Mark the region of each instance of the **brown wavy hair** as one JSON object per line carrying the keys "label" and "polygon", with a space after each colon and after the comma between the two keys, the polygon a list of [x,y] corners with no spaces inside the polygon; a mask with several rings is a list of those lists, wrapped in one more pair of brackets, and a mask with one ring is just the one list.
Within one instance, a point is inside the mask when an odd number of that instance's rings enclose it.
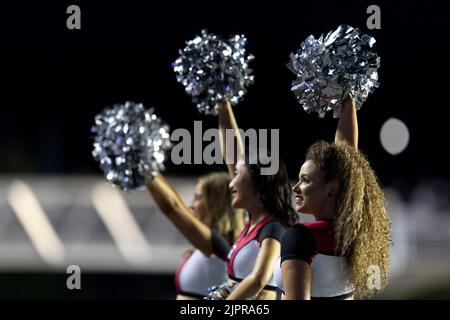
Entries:
{"label": "brown wavy hair", "polygon": [[231,194],[229,186],[231,179],[228,173],[222,172],[214,172],[200,178],[199,183],[201,184],[202,194],[204,195],[207,208],[209,213],[212,217],[212,223],[211,228],[219,232],[231,244],[233,244],[244,227],[245,221],[244,211],[240,209],[234,210],[231,205]]}
{"label": "brown wavy hair", "polygon": [[319,168],[326,182],[336,179],[339,183],[334,224],[336,244],[336,252],[346,256],[352,282],[355,287],[354,298],[367,298],[379,292],[370,288],[368,284],[371,269],[374,265],[379,268],[381,278],[379,290],[383,290],[388,281],[390,265],[390,221],[387,213],[385,199],[376,175],[365,156],[358,150],[344,143],[330,143],[319,141],[311,146],[307,151],[306,160],[313,160]]}
{"label": "brown wavy hair", "polygon": [[261,174],[261,169],[263,166],[263,160],[259,152],[253,152],[247,151],[244,155],[245,165],[250,174],[253,185],[263,206],[270,214],[274,214],[275,217],[286,226],[291,226],[297,222],[297,214],[292,206],[292,191],[289,180],[286,167],[281,158],[279,158],[279,166],[277,172],[271,175],[265,175]]}

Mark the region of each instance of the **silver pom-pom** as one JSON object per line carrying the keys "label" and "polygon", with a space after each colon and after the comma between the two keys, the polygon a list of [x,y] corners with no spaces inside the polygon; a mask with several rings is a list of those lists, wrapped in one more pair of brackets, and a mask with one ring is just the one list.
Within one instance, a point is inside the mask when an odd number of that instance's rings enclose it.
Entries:
{"label": "silver pom-pom", "polygon": [[302,42],[298,51],[290,56],[289,69],[296,74],[297,78],[293,81],[291,89],[307,112],[317,111],[320,117],[324,116],[326,111],[334,110],[334,116],[338,118],[343,101],[349,94],[354,100],[358,110],[370,94],[379,85],[377,69],[380,65],[380,60],[377,54],[372,49],[375,39],[348,25],[341,25],[334,31],[329,32],[324,38],[322,34],[317,40],[312,35]]}
{"label": "silver pom-pom", "polygon": [[208,288],[209,293],[207,297],[203,298],[206,300],[225,300],[237,286],[237,283],[230,284],[227,282],[222,283],[222,284]]}
{"label": "silver pom-pom", "polygon": [[[204,298],[206,300],[226,300],[229,295],[235,290],[238,285],[237,281],[231,284],[226,281],[225,282],[219,285],[208,288],[209,295]],[[257,296],[253,296],[247,300],[256,300]]]}
{"label": "silver pom-pom", "polygon": [[108,107],[95,117],[95,124],[90,130],[95,133],[92,154],[95,160],[99,162],[107,181],[123,190],[131,190],[143,186],[145,177],[151,177],[151,172],[164,170],[165,152],[170,149],[171,145],[169,134],[169,128],[153,113],[153,109],[146,110],[143,105],[130,102],[123,104],[116,104],[112,107]]}
{"label": "silver pom-pom", "polygon": [[227,100],[234,106],[241,101],[249,85],[253,83],[254,77],[251,70],[248,66],[249,62],[254,59],[254,55],[247,55],[245,47],[247,40],[243,35],[237,35],[226,41],[213,34],[208,33],[206,30],[202,30],[201,35],[196,37],[192,40],[186,42],[186,47],[179,51],[180,55],[172,65],[178,82],[182,83],[185,88],[186,93],[191,96],[199,111],[203,113],[217,115],[219,102]]}

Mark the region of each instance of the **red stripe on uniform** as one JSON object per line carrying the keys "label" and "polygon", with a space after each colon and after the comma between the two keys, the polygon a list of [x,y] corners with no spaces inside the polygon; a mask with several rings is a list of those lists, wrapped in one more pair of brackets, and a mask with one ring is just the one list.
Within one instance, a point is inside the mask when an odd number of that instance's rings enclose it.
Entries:
{"label": "red stripe on uniform", "polygon": [[186,257],[178,268],[175,275],[175,283],[176,291],[179,293],[181,291],[179,278],[180,276],[180,274],[183,268],[189,259],[191,258],[192,254],[192,253]]}
{"label": "red stripe on uniform", "polygon": [[234,276],[234,271],[233,266],[235,258],[240,249],[241,249],[256,237],[259,231],[264,225],[273,220],[275,220],[275,215],[269,215],[263,219],[247,234],[245,234],[248,230],[251,224],[251,221],[249,221],[241,234],[233,246],[235,248],[232,252],[227,263],[227,271],[230,276]]}

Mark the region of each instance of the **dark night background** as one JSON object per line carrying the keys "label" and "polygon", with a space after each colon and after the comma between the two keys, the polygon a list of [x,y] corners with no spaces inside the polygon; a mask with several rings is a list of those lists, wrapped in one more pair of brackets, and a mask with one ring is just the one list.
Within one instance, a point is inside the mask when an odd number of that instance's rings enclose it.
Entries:
{"label": "dark night background", "polygon": [[[236,1],[212,2],[187,1],[183,3],[142,1],[102,2],[75,1],[81,8],[82,30],[67,30],[65,10],[70,3],[24,3],[2,6],[1,17],[2,58],[0,63],[2,84],[0,167],[1,173],[98,173],[97,167],[91,157],[90,127],[96,114],[109,104],[131,100],[155,107],[157,113],[174,129],[180,127],[192,129],[194,120],[204,120],[204,128],[216,126],[215,117],[200,115],[181,85],[177,83],[170,64],[178,55],[178,51],[203,28],[226,37],[241,32],[248,37],[248,51],[257,56],[252,65],[256,80],[242,103],[234,109],[241,128],[281,128],[281,155],[287,163],[290,175],[295,176],[307,147],[318,138],[332,140],[337,122],[329,113],[326,120],[318,119],[316,114],[306,114],[290,91],[290,84],[294,77],[285,66],[289,53],[297,49],[300,42],[311,34],[318,36],[344,23],[357,27],[376,38],[375,48],[381,57],[380,80],[382,85],[369,98],[359,113],[361,149],[367,154],[383,182],[388,184],[401,178],[406,186],[418,179],[450,175],[444,154],[448,119],[444,116],[447,107],[448,41],[448,8],[441,2],[426,1],[420,2],[311,1],[259,2]],[[380,127],[388,117],[396,117],[405,122],[410,131],[410,144],[403,153],[395,157],[384,151],[379,140]],[[377,3],[381,9],[381,30],[368,30],[366,26],[366,7]],[[178,174],[203,172],[213,169],[206,166],[175,166],[168,164],[168,171]]]}

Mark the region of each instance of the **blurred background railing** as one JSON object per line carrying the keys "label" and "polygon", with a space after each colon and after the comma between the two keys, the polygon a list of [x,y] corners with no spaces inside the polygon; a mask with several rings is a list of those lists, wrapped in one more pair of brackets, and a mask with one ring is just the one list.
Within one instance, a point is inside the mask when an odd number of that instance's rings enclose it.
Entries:
{"label": "blurred background railing", "polygon": [[[9,176],[0,176],[0,280],[3,284],[0,288],[0,297],[24,297],[28,298],[67,297],[75,295],[67,290],[65,283],[67,265],[78,265],[82,272],[82,283],[85,289],[81,297],[156,298],[174,298],[173,276],[182,254],[191,247],[183,237],[158,209],[146,191],[141,190],[125,193],[106,185],[102,177],[92,176]],[[385,188],[392,224],[393,244],[391,252],[391,281],[382,298],[450,298],[450,213],[448,185],[440,181],[429,184],[418,185],[408,199],[404,199],[396,189]],[[168,177],[188,203],[194,191],[196,177]],[[302,215],[301,220],[307,221],[312,218]],[[33,291],[30,287],[41,287]]]}

